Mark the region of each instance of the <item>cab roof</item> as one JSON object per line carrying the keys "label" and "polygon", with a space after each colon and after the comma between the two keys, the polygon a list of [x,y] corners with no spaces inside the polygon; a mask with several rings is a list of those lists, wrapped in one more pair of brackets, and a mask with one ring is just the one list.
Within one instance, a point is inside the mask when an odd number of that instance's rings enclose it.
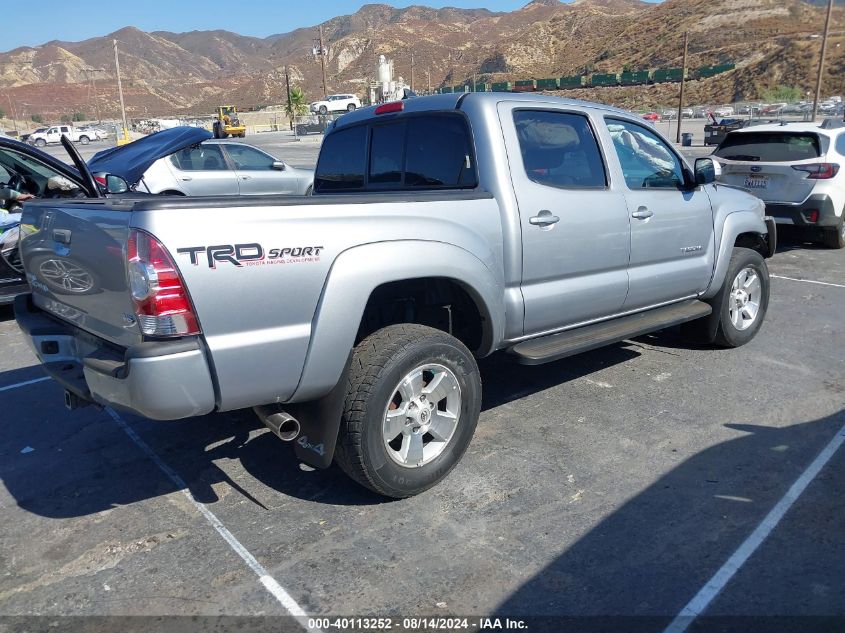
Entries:
{"label": "cab roof", "polygon": [[[545,103],[595,109],[613,113],[631,115],[629,111],[599,103],[560,97],[539,93],[499,92],[451,93],[414,97],[401,101],[404,105],[404,113],[451,110],[460,109],[462,104],[471,102],[482,107],[488,107],[495,108],[498,103],[505,101],[516,101],[539,104]],[[343,115],[334,121],[333,128],[338,128],[375,117],[375,109],[379,106],[367,106]]]}

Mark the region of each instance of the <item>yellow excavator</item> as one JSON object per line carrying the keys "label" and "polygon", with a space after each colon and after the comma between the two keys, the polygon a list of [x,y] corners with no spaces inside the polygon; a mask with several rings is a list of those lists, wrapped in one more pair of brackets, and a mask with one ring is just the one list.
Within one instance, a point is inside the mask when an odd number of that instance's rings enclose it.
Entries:
{"label": "yellow excavator", "polygon": [[246,126],[240,122],[238,115],[236,106],[219,106],[217,109],[217,117],[213,124],[213,132],[214,138],[220,139],[230,136],[243,138],[246,134]]}

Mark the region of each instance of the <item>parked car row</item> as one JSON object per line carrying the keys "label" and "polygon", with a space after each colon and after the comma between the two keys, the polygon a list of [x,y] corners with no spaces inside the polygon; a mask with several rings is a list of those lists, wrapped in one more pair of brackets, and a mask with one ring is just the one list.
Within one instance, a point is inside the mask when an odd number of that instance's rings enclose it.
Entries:
{"label": "parked car row", "polygon": [[[11,138],[0,135],[0,185],[41,198],[95,197],[99,195],[152,194],[187,196],[229,196],[267,194],[284,195],[310,195],[313,183],[313,171],[294,167],[257,148],[238,142],[209,140],[212,134],[200,128],[180,127],[150,135],[132,143],[97,153],[84,167],[95,175],[95,185],[86,184],[79,167],[73,168],[36,148]],[[17,245],[20,234],[20,203],[0,200],[0,303],[8,303],[28,288],[19,260]],[[80,286],[85,284],[69,269],[55,270],[55,282]],[[123,190],[107,181],[107,174],[123,182]],[[76,153],[76,163],[82,160]]]}

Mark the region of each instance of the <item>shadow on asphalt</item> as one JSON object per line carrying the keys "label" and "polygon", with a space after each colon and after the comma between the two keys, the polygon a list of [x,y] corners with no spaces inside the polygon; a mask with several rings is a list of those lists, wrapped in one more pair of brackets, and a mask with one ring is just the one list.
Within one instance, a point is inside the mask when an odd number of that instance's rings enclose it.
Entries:
{"label": "shadow on asphalt", "polygon": [[[55,518],[83,516],[172,492],[177,488],[144,456],[106,412],[91,406],[69,412],[64,409],[61,389],[51,381],[0,394],[0,411],[13,424],[0,425],[0,479],[21,507],[39,515]],[[170,422],[156,422],[127,415],[123,417],[156,452],[181,475],[196,499],[207,504],[219,501],[213,486],[224,481],[257,506],[265,507],[261,500],[228,475],[223,462],[234,459],[258,482],[278,493],[325,504],[348,505],[371,505],[389,501],[355,484],[335,466],[323,471],[302,469],[290,446],[286,446],[263,427],[251,410],[241,410]],[[584,355],[539,367],[524,367],[503,353],[481,361],[484,411],[636,357],[638,353],[618,344]],[[44,375],[38,366],[0,373],[0,386],[18,383]],[[39,448],[22,458],[18,451],[27,446]]]}
{"label": "shadow on asphalt", "polygon": [[[822,419],[781,428],[733,423],[724,425],[738,432],[737,438],[722,442],[691,456],[613,512],[500,604],[496,612],[500,616],[557,616],[573,620],[532,623],[531,631],[647,631],[659,633],[745,540],[845,422],[845,410]],[[806,578],[791,576],[789,580],[808,594],[794,597],[802,615],[844,615],[842,603],[812,588],[825,580],[806,568]],[[737,601],[746,604],[745,613],[794,614],[786,604],[766,605],[766,583],[780,584],[778,560],[756,561],[760,572],[758,602],[741,595]],[[690,630],[747,631],[824,630],[799,627],[779,628],[761,618],[756,629],[752,620],[705,619]],[[797,520],[799,534],[830,523],[829,509],[812,506],[787,514],[786,520]],[[808,562],[834,554],[828,538],[820,552],[793,551],[793,557]],[[827,478],[834,483],[842,476],[834,473]],[[821,623],[808,620],[802,624],[815,627]]]}
{"label": "shadow on asphalt", "polygon": [[14,320],[14,316],[13,309],[11,305],[2,305],[0,308],[0,323]]}

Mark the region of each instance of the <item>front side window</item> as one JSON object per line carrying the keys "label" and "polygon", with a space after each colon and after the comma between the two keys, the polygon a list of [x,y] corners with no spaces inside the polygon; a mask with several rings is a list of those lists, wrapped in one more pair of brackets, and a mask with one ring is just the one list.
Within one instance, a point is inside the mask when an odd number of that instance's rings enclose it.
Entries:
{"label": "front side window", "polygon": [[607,183],[605,168],[598,145],[586,116],[559,111],[517,110],[513,115],[525,172],[529,179],[543,185],[566,188],[604,188]]}
{"label": "front side window", "polygon": [[272,170],[275,159],[261,151],[249,146],[238,144],[226,144],[226,150],[232,160],[236,169],[241,170],[259,171]]}
{"label": "front side window", "polygon": [[652,188],[664,188],[679,189],[684,187],[685,183],[684,171],[681,161],[668,145],[653,132],[642,126],[626,120],[609,118],[606,123],[613,141],[613,145],[619,160],[627,187],[633,190]]}
{"label": "front side window", "polygon": [[225,159],[220,148],[214,145],[200,145],[190,148],[184,149],[177,152],[171,156],[171,162],[177,168],[183,171],[224,171],[228,169]]}

